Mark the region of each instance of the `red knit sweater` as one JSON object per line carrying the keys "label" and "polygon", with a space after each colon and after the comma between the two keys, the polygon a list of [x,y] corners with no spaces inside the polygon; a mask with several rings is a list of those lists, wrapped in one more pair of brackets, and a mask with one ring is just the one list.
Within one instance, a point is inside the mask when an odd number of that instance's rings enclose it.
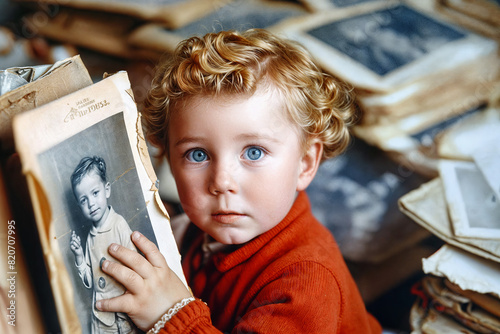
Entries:
{"label": "red knit sweater", "polygon": [[233,251],[216,253],[203,265],[203,253],[201,249],[203,238],[201,233],[192,245],[183,260],[185,274],[195,297],[202,299],[189,304],[178,312],[165,326],[160,333],[279,333],[334,333],[359,334],[381,333],[380,325],[366,310],[357,288],[348,270],[336,243],[328,230],[313,217],[307,195],[301,191],[287,216],[277,226]]}

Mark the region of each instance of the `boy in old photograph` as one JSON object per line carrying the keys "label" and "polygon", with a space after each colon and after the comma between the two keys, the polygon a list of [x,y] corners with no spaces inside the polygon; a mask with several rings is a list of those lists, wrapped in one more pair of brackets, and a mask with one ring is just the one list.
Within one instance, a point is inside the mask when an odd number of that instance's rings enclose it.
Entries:
{"label": "boy in old photograph", "polygon": [[[125,291],[122,285],[100,270],[102,262],[110,257],[107,249],[111,243],[117,243],[132,250],[136,250],[130,238],[132,231],[123,217],[117,213],[108,203],[111,191],[111,184],[107,181],[106,172],[106,164],[103,158],[95,156],[82,158],[71,177],[72,189],[78,204],[84,216],[92,225],[87,237],[85,251],[83,250],[80,237],[73,230],[71,236],[70,247],[75,257],[75,265],[85,287],[92,290],[93,300],[91,305],[95,305],[96,301],[122,295]],[[135,327],[125,313],[102,312],[92,307],[91,333],[135,333]]]}

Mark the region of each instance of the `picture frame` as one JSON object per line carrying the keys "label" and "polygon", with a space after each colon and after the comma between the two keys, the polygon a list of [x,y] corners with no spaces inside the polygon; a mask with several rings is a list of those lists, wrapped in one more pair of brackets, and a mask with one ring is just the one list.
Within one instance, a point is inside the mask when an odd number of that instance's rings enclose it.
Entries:
{"label": "picture frame", "polygon": [[[137,111],[127,73],[121,71],[92,85],[33,110],[16,116],[13,121],[15,143],[27,180],[41,243],[49,274],[61,330],[68,333],[91,333],[92,319],[96,312],[92,304],[96,300],[97,286],[103,291],[105,286],[120,285],[100,271],[100,266],[91,260],[91,265],[94,279],[92,287],[88,288],[79,275],[77,256],[72,249],[74,236],[79,238],[81,247],[85,253],[85,260],[92,259],[94,248],[90,250],[87,241],[92,233],[102,233],[92,223],[93,208],[87,217],[81,205],[77,189],[84,183],[84,178],[99,174],[95,168],[83,175],[80,181],[73,182],[72,178],[76,173],[82,158],[102,158],[106,164],[107,183],[103,181],[111,189],[105,205],[110,211],[106,225],[112,217],[122,216],[121,224],[125,224],[132,230],[137,230],[156,243],[170,267],[187,286],[180,263],[180,256],[170,226],[169,217],[158,194],[158,182],[148,152],[141,126],[141,116]],[[106,245],[100,256],[113,260],[107,251]],[[85,200],[90,203],[91,194]],[[115,230],[123,230],[123,225]]]}

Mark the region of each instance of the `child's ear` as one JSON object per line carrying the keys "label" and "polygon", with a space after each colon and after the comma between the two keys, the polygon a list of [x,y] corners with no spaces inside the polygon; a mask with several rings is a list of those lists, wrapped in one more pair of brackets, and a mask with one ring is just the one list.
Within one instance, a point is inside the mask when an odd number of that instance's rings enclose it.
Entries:
{"label": "child's ear", "polygon": [[110,196],[110,182],[108,182],[105,184],[105,188],[106,198],[109,198]]}
{"label": "child's ear", "polygon": [[301,191],[306,189],[313,179],[319,167],[321,160],[323,150],[323,146],[322,142],[317,139],[313,139],[309,141],[307,150],[303,156],[301,162],[301,168],[298,179],[297,186],[297,191]]}

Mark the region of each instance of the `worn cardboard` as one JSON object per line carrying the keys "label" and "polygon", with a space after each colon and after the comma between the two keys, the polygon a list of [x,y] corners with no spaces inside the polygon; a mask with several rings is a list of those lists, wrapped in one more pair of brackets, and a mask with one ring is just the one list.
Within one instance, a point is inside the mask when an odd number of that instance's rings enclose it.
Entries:
{"label": "worn cardboard", "polygon": [[12,119],[18,114],[35,108],[92,84],[92,80],[79,55],[74,57],[61,61],[61,65],[57,67],[45,76],[0,96],[0,151],[8,151],[13,149]]}
{"label": "worn cardboard", "polygon": [[70,249],[71,233],[75,232],[81,237],[86,237],[92,224],[82,216],[71,187],[70,176],[82,157],[97,155],[103,157],[106,162],[108,180],[111,186],[111,194],[108,204],[123,217],[132,230],[137,230],[157,244],[169,266],[187,286],[180,263],[180,256],[171,229],[168,215],[159,196],[157,179],[150,160],[142,131],[140,115],[137,110],[127,74],[122,71],[99,82],[34,110],[17,116],[14,120],[14,132],[16,147],[20,155],[24,173],[27,178],[36,218],[38,230],[49,274],[62,331],[66,333],[88,332],[92,309],[92,297],[84,287],[75,267],[74,257]]}

